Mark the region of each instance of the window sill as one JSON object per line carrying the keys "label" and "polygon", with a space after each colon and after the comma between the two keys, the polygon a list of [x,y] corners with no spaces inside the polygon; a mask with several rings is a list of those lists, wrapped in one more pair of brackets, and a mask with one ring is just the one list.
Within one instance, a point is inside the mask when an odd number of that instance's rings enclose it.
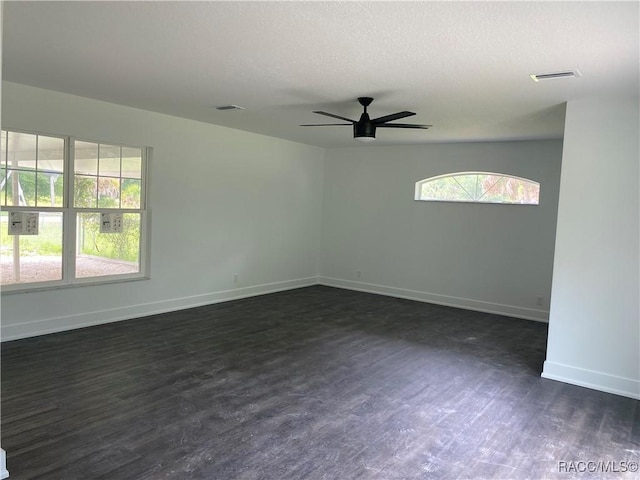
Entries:
{"label": "window sill", "polygon": [[87,287],[111,284],[150,280],[150,276],[139,275],[135,276],[130,276],[126,278],[106,278],[98,280],[85,281],[73,283],[54,283],[44,284],[37,286],[30,284],[34,286],[8,285],[0,287],[0,293],[2,296],[16,294],[22,294],[36,292],[41,292],[64,289],[71,289],[81,287]]}

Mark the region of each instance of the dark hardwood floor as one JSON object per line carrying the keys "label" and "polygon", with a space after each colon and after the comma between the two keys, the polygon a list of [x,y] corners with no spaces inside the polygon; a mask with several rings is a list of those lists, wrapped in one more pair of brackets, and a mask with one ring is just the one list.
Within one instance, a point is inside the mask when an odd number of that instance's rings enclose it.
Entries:
{"label": "dark hardwood floor", "polygon": [[[2,446],[6,451],[11,480],[58,479],[70,480],[266,479],[447,479],[638,478],[623,463],[640,461],[640,402],[540,378],[547,336],[546,324],[331,288],[317,286],[2,344]],[[580,472],[600,461],[605,462],[596,472]]]}

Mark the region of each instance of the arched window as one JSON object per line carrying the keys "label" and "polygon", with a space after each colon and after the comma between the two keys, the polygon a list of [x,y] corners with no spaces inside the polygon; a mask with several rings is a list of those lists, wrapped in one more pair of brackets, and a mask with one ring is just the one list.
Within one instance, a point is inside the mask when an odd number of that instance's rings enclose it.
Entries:
{"label": "arched window", "polygon": [[490,172],[458,172],[427,178],[415,183],[415,200],[482,203],[521,204],[539,205],[539,199],[540,183],[523,178]]}

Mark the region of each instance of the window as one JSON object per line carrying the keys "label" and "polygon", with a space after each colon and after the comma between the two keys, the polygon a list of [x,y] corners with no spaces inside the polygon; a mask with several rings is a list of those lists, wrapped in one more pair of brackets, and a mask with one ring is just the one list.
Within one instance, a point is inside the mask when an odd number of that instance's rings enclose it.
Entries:
{"label": "window", "polygon": [[21,290],[31,288],[140,278],[145,276],[146,229],[145,190],[146,149],[78,140],[72,138],[2,130],[1,135],[0,169],[1,173],[0,198],[0,261],[2,270],[1,283],[4,291]]}
{"label": "window", "polygon": [[459,172],[429,178],[416,182],[415,189],[415,200],[482,203],[521,204],[528,204],[539,205],[540,184],[527,179],[495,173],[483,172]]}

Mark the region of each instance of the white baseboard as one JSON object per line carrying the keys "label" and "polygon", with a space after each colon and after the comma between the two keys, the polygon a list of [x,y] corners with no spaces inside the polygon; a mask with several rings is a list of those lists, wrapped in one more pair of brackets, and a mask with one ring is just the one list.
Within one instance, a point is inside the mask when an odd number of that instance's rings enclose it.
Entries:
{"label": "white baseboard", "polygon": [[575,385],[631,398],[640,400],[640,381],[576,367],[548,361],[545,361],[541,377]]}
{"label": "white baseboard", "polygon": [[321,276],[317,279],[319,284],[329,286],[364,292],[379,294],[400,298],[459,308],[537,321],[548,323],[549,311],[514,306],[456,297],[381,285]]}
{"label": "white baseboard", "polygon": [[230,290],[197,295],[123,307],[39,320],[12,325],[7,325],[3,323],[0,331],[2,341],[7,341],[47,334],[152,315],[255,296],[309,286],[317,284],[317,277],[305,278],[259,285]]}

